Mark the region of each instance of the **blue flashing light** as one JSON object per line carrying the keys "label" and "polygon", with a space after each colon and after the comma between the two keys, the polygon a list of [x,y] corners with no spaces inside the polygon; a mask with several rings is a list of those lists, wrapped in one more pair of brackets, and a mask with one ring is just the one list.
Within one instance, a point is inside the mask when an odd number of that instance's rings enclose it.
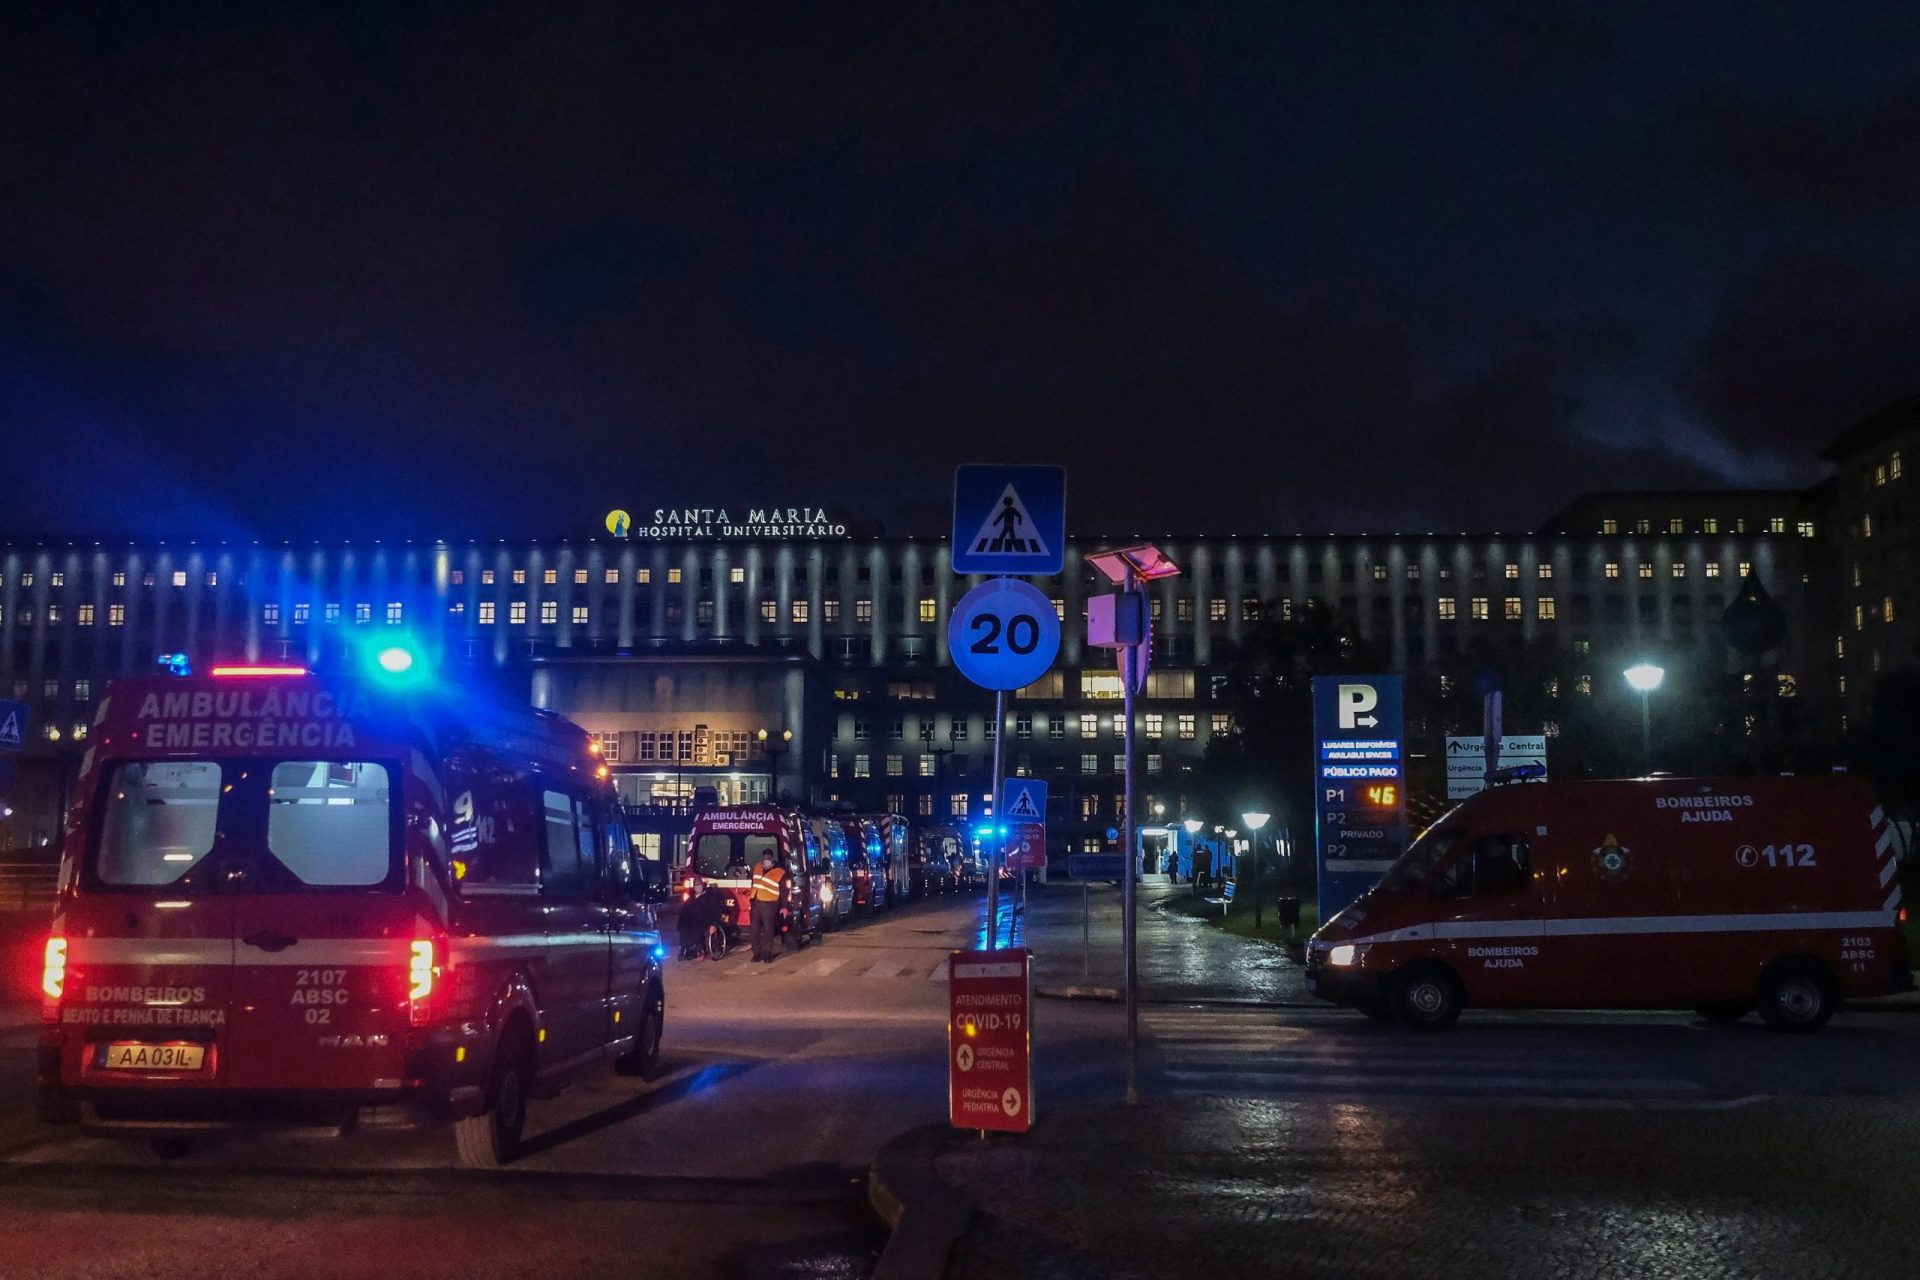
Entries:
{"label": "blue flashing light", "polygon": [[402,646],[390,646],[381,650],[376,656],[376,662],[382,670],[392,675],[402,675],[411,670],[415,663],[414,655],[410,650]]}
{"label": "blue flashing light", "polygon": [[665,960],[668,954],[668,948],[664,945],[657,945],[652,948],[651,953],[653,959],[658,960]]}
{"label": "blue flashing light", "polygon": [[192,674],[191,664],[188,654],[181,652],[158,654],[156,661],[157,668],[163,673],[178,677],[186,677]]}

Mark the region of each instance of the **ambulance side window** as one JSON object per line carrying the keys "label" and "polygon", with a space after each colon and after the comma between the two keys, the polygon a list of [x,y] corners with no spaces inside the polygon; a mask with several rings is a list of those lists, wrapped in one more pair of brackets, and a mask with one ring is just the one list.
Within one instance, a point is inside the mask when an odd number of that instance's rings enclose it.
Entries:
{"label": "ambulance side window", "polygon": [[635,866],[631,843],[621,819],[616,815],[604,819],[601,825],[605,874],[604,888],[605,896],[616,899],[638,896],[639,888],[635,878]]}
{"label": "ambulance side window", "polygon": [[453,796],[450,818],[452,858],[461,884],[530,887],[538,885],[538,852],[525,788],[505,772],[482,765],[462,763],[448,768]]}
{"label": "ambulance side window", "polygon": [[1531,881],[1528,845],[1523,837],[1496,834],[1475,837],[1432,882],[1432,895],[1437,898],[1489,898],[1507,896],[1526,890]]}
{"label": "ambulance side window", "polygon": [[591,814],[584,802],[564,792],[544,789],[541,793],[545,833],[545,860],[542,872],[542,885],[545,892],[552,896],[583,897],[591,893],[598,879],[594,834]]}

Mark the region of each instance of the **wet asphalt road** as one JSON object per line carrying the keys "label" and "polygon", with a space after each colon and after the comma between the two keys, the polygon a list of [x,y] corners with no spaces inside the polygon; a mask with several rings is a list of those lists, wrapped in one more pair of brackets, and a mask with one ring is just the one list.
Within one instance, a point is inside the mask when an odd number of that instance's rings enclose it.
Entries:
{"label": "wet asphalt road", "polygon": [[[1911,1181],[1920,1014],[1845,1014],[1822,1036],[1783,1039],[1749,1024],[1717,1029],[1680,1015],[1470,1014],[1452,1035],[1419,1038],[1336,1011],[1249,1007],[1236,1001],[1295,998],[1299,972],[1281,954],[1151,910],[1142,916],[1146,1108],[1120,1111],[1121,1013],[1113,1004],[1042,1001],[1036,1010],[1039,1129],[1016,1143],[960,1143],[944,1172],[975,1187],[985,1208],[960,1258],[964,1275],[1886,1275],[1905,1222],[1894,1196]],[[665,1070],[648,1084],[599,1075],[533,1110],[533,1151],[505,1176],[454,1170],[447,1134],[365,1136],[344,1142],[238,1139],[164,1166],[142,1149],[42,1129],[22,1119],[32,1031],[0,1032],[11,1113],[0,1111],[0,1277],[209,1275],[306,1276],[850,1276],[867,1274],[884,1235],[865,1208],[864,1168],[888,1137],[944,1116],[945,954],[983,936],[979,897],[915,905],[768,965],[671,965]],[[1081,970],[1079,891],[1053,891],[1018,922],[1044,973]],[[1111,965],[1118,924],[1110,901],[1094,901],[1092,977]]]}

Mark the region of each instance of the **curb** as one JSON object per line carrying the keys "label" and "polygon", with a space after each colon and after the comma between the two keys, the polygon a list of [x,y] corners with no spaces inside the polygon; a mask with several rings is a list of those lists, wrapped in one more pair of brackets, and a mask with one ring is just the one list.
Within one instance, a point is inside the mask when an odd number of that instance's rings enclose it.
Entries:
{"label": "curb", "polygon": [[967,1229],[974,1205],[933,1173],[933,1160],[949,1130],[944,1124],[928,1124],[895,1137],[882,1146],[869,1167],[868,1201],[878,1216],[890,1226],[890,1235],[873,1273],[873,1280],[938,1280],[945,1275],[952,1249]]}

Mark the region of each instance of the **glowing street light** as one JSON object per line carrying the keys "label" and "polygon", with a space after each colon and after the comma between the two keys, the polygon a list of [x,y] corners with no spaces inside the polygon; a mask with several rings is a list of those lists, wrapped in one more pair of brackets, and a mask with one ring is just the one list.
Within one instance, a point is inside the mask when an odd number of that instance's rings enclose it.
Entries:
{"label": "glowing street light", "polygon": [[1623,674],[1629,685],[1641,694],[1643,717],[1643,758],[1644,772],[1650,775],[1653,771],[1650,723],[1650,696],[1663,682],[1665,673],[1663,668],[1655,663],[1642,661],[1626,669]]}
{"label": "glowing street light", "polygon": [[1184,819],[1182,824],[1190,836],[1196,836],[1205,824],[1201,819],[1193,818]]}

